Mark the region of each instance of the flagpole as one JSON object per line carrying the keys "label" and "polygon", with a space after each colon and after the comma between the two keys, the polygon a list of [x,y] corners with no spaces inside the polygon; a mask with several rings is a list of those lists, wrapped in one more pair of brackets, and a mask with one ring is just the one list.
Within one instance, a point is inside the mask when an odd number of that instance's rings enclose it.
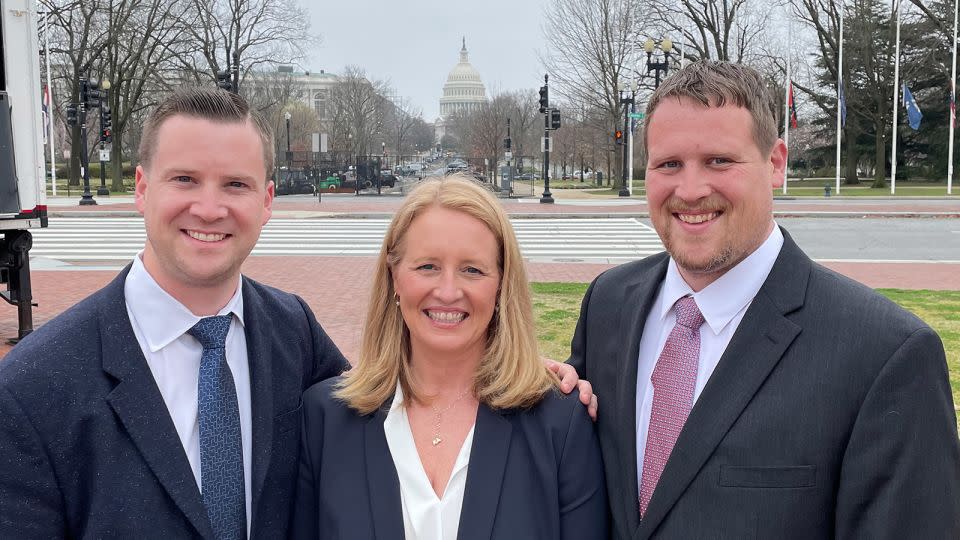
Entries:
{"label": "flagpole", "polygon": [[51,61],[49,55],[49,13],[45,14],[44,35],[44,55],[46,67],[46,72],[48,103],[47,111],[48,115],[48,140],[51,169],[52,195],[56,197],[57,193],[56,164],[55,159],[55,127],[54,100],[51,79]]}
{"label": "flagpole", "polygon": [[960,2],[955,0],[954,15],[954,27],[953,42],[952,65],[950,91],[951,93],[951,109],[949,130],[947,192],[948,196],[952,194],[953,164],[954,142],[954,137],[956,106],[956,87],[957,49],[957,32],[958,18],[957,13]]}
{"label": "flagpole", "polygon": [[686,58],[685,49],[685,45],[682,41],[685,37],[683,33],[683,29],[687,26],[683,23],[683,3],[684,2],[680,1],[679,6],[680,20],[677,25],[680,30],[680,54],[681,52],[680,61],[680,68],[684,67]]}
{"label": "flagpole", "polygon": [[899,70],[900,30],[900,0],[896,0],[894,7],[897,21],[896,26],[895,64],[894,81],[893,112],[892,145],[891,195],[895,195],[897,164],[897,136],[898,120],[899,98],[900,87],[899,80]]}
{"label": "flagpole", "polygon": [[842,78],[843,52],[843,24],[845,7],[842,0],[839,6],[839,49],[837,71],[837,77],[838,81],[837,92],[836,147],[836,169],[835,192],[838,196],[840,193],[840,171],[841,149],[841,132]]}
{"label": "flagpole", "polygon": [[[791,64],[790,53],[788,49],[787,53],[786,64],[785,104],[784,109],[784,141],[787,152],[786,158],[786,164],[784,172],[784,180],[782,188],[782,192],[785,196],[788,191],[789,149],[789,130],[791,114],[790,105],[790,93],[792,81],[791,78]],[[792,43],[792,38],[791,34],[792,30],[788,13],[788,39],[787,44]]]}

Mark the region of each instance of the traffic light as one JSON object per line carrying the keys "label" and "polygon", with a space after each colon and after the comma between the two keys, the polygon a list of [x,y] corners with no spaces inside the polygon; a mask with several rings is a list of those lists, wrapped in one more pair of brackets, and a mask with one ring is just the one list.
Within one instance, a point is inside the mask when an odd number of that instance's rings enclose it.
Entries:
{"label": "traffic light", "polygon": [[508,137],[504,139],[504,147],[505,151],[511,151],[511,142],[512,142],[510,137]]}
{"label": "traffic light", "polygon": [[78,114],[77,105],[70,103],[66,108],[66,113],[67,123],[70,125],[76,125],[78,122]]}
{"label": "traffic light", "polygon": [[549,106],[548,93],[548,87],[545,85],[539,89],[539,103],[540,107],[539,112],[544,114]]}
{"label": "traffic light", "polygon": [[230,71],[220,71],[216,73],[217,85],[220,88],[232,92],[233,90],[233,85],[231,79],[231,75]]}
{"label": "traffic light", "polygon": [[112,114],[109,105],[105,103],[102,105],[101,128],[101,140],[106,144],[112,144]]}
{"label": "traffic light", "polygon": [[623,131],[621,130],[616,130],[614,134],[615,141],[617,145],[622,145],[623,143]]}
{"label": "traffic light", "polygon": [[555,130],[561,128],[561,114],[559,109],[552,109],[550,113],[550,129]]}

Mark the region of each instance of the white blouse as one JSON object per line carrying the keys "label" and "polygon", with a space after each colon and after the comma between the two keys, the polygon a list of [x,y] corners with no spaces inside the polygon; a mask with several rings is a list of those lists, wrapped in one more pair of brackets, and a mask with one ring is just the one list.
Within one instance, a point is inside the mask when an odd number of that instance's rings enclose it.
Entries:
{"label": "white blouse", "polygon": [[405,407],[401,405],[404,397],[398,384],[393,402],[384,423],[384,431],[399,480],[405,536],[405,540],[456,540],[464,494],[467,472],[475,426],[471,428],[464,441],[456,460],[442,498],[438,498],[429,481],[418,454]]}

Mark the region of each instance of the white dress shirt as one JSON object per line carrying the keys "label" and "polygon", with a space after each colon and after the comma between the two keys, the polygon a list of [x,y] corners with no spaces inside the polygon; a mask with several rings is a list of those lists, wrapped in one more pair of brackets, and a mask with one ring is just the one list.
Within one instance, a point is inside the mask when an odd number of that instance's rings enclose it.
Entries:
{"label": "white dress shirt", "polygon": [[[142,252],[135,257],[123,287],[127,311],[134,333],[168,410],[193,472],[197,485],[202,491],[198,407],[198,386],[202,347],[198,341],[187,333],[200,319],[160,287],[142,264]],[[226,339],[226,359],[234,379],[238,401],[242,443],[247,533],[249,537],[251,518],[251,457],[252,433],[250,376],[243,322],[243,303],[239,279],[237,289],[234,295],[218,315],[234,314]]]}
{"label": "white dress shirt", "polygon": [[[636,396],[637,480],[639,488],[642,477],[644,457],[654,392],[651,376],[657,361],[676,322],[676,315],[673,307],[676,301],[685,296],[693,297],[705,320],[700,329],[700,351],[695,389],[693,399],[695,403],[713,372],[748,308],[769,274],[785,240],[777,225],[759,248],[708,286],[698,292],[694,292],[680,274],[674,259],[670,259],[665,277],[644,326],[639,348]],[[747,358],[739,360],[751,361]]]}
{"label": "white dress shirt", "polygon": [[423,468],[410,427],[401,389],[398,384],[392,404],[384,423],[385,436],[398,475],[406,540],[456,540],[458,531],[473,437],[475,426],[471,427],[461,447],[442,497],[438,498]]}

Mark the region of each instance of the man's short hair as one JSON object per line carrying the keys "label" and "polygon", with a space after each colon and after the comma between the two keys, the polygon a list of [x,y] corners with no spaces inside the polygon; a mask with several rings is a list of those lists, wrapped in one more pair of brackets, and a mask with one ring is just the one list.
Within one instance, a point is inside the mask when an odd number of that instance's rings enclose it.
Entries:
{"label": "man's short hair", "polygon": [[253,110],[242,96],[219,88],[205,87],[182,87],[170,94],[153,109],[145,121],[138,150],[140,163],[148,169],[157,146],[157,135],[162,124],[169,118],[179,115],[225,123],[244,123],[249,120],[257,131],[262,141],[266,180],[270,178],[274,163],[274,143],[272,127],[259,111]]}
{"label": "man's short hair", "polygon": [[658,105],[666,98],[688,98],[707,107],[720,107],[729,104],[745,108],[750,112],[753,120],[753,136],[757,146],[764,155],[773,148],[778,136],[774,102],[767,85],[758,71],[746,65],[723,61],[703,60],[688,65],[665,79],[652,95],[647,105],[645,117],[646,123],[641,135],[643,153],[647,155],[647,141],[646,130]]}

